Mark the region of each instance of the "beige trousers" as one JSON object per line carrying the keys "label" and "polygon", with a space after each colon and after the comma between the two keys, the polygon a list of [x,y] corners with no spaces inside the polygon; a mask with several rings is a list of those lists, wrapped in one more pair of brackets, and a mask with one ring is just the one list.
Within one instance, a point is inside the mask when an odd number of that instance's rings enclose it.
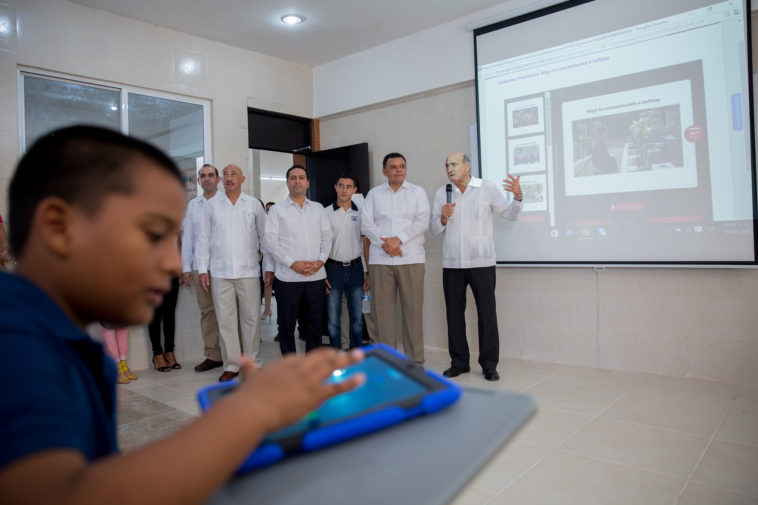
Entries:
{"label": "beige trousers", "polygon": [[209,359],[216,361],[222,361],[221,353],[219,343],[219,333],[215,310],[211,293],[200,287],[198,271],[192,271],[195,290],[201,318],[200,319],[201,332],[204,345],[204,356]]}
{"label": "beige trousers", "polygon": [[[398,336],[402,338],[403,350],[410,359],[420,364],[424,363],[423,320],[423,305],[425,265],[421,263],[405,265],[385,265],[371,264],[371,276],[372,312],[376,312],[377,330],[376,341],[397,348]],[[400,302],[402,321],[400,336],[396,333],[398,315],[396,309],[398,297]]]}
{"label": "beige trousers", "polygon": [[212,278],[211,283],[211,291],[219,325],[221,348],[225,371],[238,372],[239,368],[237,362],[243,352],[261,367],[260,356],[260,327],[261,313],[260,278],[254,277],[237,279],[226,279]]}

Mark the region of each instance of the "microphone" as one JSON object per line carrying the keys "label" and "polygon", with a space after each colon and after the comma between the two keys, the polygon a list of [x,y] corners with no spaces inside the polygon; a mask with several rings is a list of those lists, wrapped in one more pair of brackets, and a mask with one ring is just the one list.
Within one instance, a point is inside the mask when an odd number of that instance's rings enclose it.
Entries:
{"label": "microphone", "polygon": [[446,186],[446,198],[447,204],[451,204],[452,198],[452,184],[448,183]]}

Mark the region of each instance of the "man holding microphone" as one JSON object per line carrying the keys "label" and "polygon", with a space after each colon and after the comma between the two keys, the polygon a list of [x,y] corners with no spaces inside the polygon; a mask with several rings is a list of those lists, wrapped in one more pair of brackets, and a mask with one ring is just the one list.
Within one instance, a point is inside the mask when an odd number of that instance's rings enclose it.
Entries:
{"label": "man holding microphone", "polygon": [[496,261],[493,234],[493,213],[497,214],[510,221],[516,220],[522,208],[522,193],[519,182],[520,176],[510,176],[503,180],[503,189],[514,194],[514,200],[508,203],[494,183],[474,177],[470,173],[470,159],[465,153],[453,153],[447,157],[445,164],[446,173],[450,183],[439,188],[436,192],[431,215],[430,230],[435,236],[444,232],[443,247],[443,284],[448,330],[448,339],[451,367],[442,373],[447,377],[454,377],[470,371],[468,346],[465,323],[466,289],[470,284],[476,303],[478,320],[479,362],[486,380],[492,381],[500,380],[496,369],[499,359],[499,335],[497,323],[495,288],[496,273],[495,268]]}

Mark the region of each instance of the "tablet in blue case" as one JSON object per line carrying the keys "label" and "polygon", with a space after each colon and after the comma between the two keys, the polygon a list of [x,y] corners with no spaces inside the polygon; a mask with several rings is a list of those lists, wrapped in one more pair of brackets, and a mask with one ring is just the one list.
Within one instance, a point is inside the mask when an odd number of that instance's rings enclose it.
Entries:
{"label": "tablet in blue case", "polygon": [[[333,397],[299,421],[267,436],[246,460],[237,472],[244,472],[270,465],[297,453],[314,451],[356,437],[379,430],[417,416],[435,413],[456,402],[462,393],[459,387],[433,371],[425,370],[391,347],[381,344],[364,347],[365,358],[362,362],[347,368],[335,371],[328,381],[340,381],[355,373],[362,372],[366,375],[366,382],[355,390]],[[209,409],[213,403],[232,391],[238,385],[237,381],[206,386],[197,393],[202,411]]]}

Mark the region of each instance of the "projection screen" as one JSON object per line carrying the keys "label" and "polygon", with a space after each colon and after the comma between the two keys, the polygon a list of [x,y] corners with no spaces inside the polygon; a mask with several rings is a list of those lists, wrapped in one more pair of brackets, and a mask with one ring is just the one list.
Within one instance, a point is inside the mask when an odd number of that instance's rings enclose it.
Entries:
{"label": "projection screen", "polygon": [[753,153],[752,98],[750,62],[749,2],[701,0],[576,0],[475,30],[476,78],[480,170],[482,177],[499,183],[507,174],[519,176],[524,195],[522,212],[517,223],[497,222],[495,238],[498,264],[591,264],[756,266],[756,191]]}

